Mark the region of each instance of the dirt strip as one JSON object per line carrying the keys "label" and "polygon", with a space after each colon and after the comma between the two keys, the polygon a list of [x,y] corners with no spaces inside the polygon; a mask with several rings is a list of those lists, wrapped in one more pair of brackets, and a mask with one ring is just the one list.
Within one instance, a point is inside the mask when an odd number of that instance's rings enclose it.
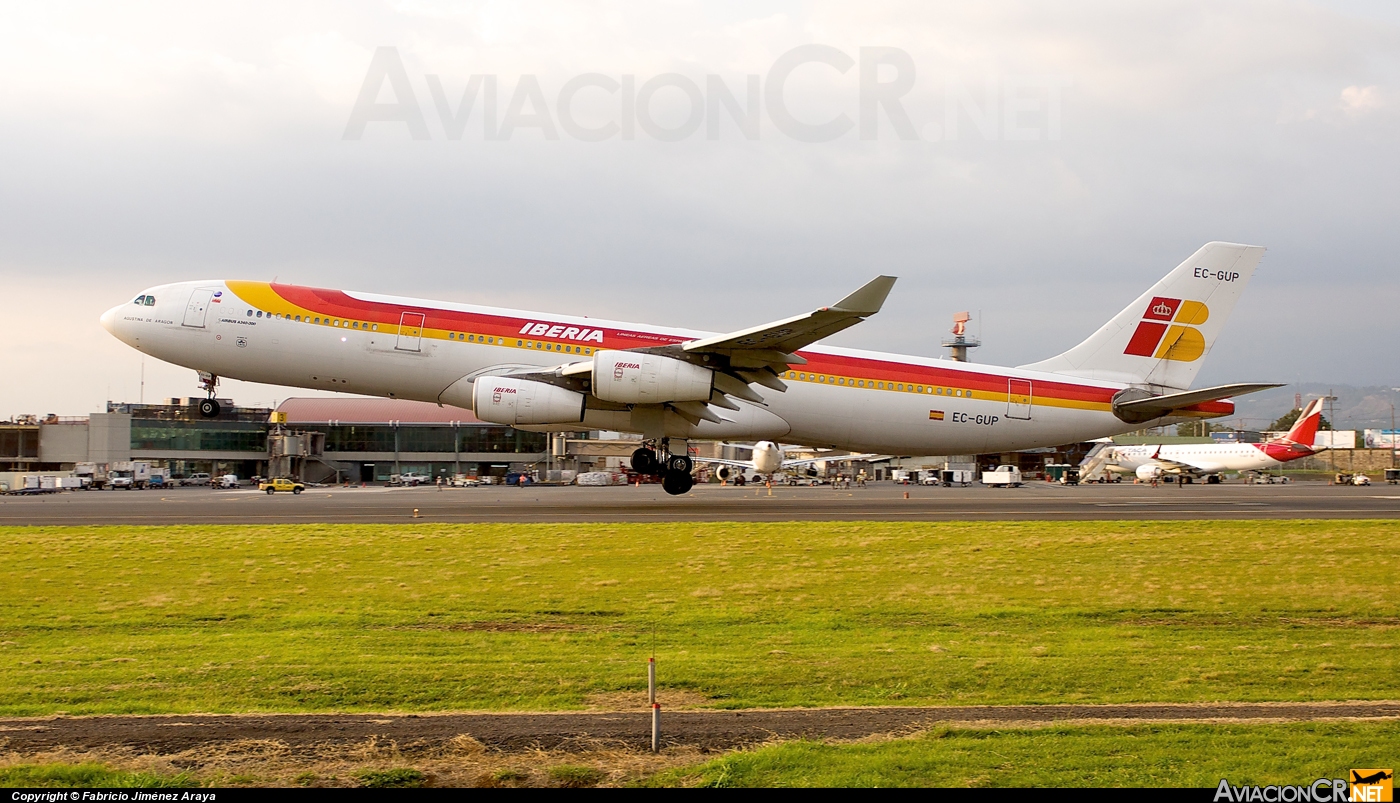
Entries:
{"label": "dirt strip", "polygon": [[[28,753],[66,748],[72,750],[121,747],[149,754],[170,754],[201,747],[253,740],[277,742],[292,750],[373,742],[393,744],[401,751],[436,750],[457,736],[468,735],[487,748],[508,751],[533,749],[566,750],[607,745],[628,749],[644,748],[650,740],[650,712],[403,714],[110,716],[0,719],[0,750]],[[1400,718],[1400,701],[1362,702],[905,707],[736,710],[688,710],[663,712],[662,729],[666,745],[716,752],[777,739],[805,738],[845,740],[915,731],[938,725],[993,727],[1055,723],[1101,723],[1299,721]]]}

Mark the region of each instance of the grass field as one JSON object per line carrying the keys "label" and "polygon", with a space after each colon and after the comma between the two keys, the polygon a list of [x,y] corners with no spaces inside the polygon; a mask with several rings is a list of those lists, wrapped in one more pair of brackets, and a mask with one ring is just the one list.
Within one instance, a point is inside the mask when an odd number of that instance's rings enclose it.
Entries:
{"label": "grass field", "polygon": [[0,787],[35,786],[70,788],[129,786],[538,786],[865,787],[914,786],[977,787],[1215,787],[1223,777],[1233,785],[1308,784],[1318,778],[1346,778],[1351,767],[1389,767],[1400,752],[1400,729],[1392,722],[1328,722],[1324,723],[1100,726],[1058,726],[1035,729],[939,729],[910,738],[834,744],[800,741],[770,745],[704,761],[694,752],[669,756],[613,751],[568,754],[552,753],[444,752],[432,755],[279,755],[275,751],[240,757],[137,757],[121,754],[61,760],[0,761]]}
{"label": "grass field", "polygon": [[1267,522],[888,523],[0,528],[0,714],[552,709],[585,707],[617,692],[643,689],[645,660],[655,644],[662,688],[724,707],[971,703],[1371,699],[1400,698],[1400,526],[1393,522]]}
{"label": "grass field", "polygon": [[1213,788],[1224,778],[1234,786],[1280,784],[1308,785],[1318,778],[1347,778],[1349,767],[1390,766],[1400,751],[1400,729],[1391,722],[1251,725],[1166,725],[1126,727],[1059,727],[1034,730],[940,730],[915,738],[849,745],[792,742],[735,753],[696,767],[665,771],[642,782],[650,786],[765,787],[888,787],[893,786],[1066,787],[1180,787]]}

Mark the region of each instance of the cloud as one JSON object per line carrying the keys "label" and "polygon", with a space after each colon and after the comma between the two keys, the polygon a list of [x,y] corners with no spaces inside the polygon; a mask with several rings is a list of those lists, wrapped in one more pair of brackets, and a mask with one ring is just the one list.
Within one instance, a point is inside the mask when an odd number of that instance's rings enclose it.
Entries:
{"label": "cloud", "polygon": [[1340,103],[1342,110],[1350,116],[1360,116],[1381,108],[1383,104],[1380,87],[1374,85],[1363,87],[1353,85],[1347,87],[1341,92]]}
{"label": "cloud", "polygon": [[[8,158],[0,187],[0,273],[30,325],[62,330],[75,344],[64,360],[23,363],[36,381],[3,401],[0,413],[65,410],[105,368],[99,301],[62,303],[73,288],[123,301],[151,283],[206,276],[249,277],[552,310],[721,330],[759,323],[832,301],[878,272],[902,276],[884,313],[836,338],[842,344],[935,355],[950,314],[970,308],[986,343],[976,360],[1027,363],[1073,345],[1206,240],[1264,243],[1271,249],[1200,380],[1279,377],[1400,384],[1400,364],[1381,345],[1400,336],[1393,309],[1400,169],[1392,95],[1400,79],[1400,28],[1378,12],[1307,4],[903,3],[404,3],[345,6],[337,3],[119,7],[96,3],[8,8],[0,39],[0,144]],[[766,116],[757,142],[726,122],[720,139],[655,140],[549,141],[527,129],[505,142],[486,141],[478,109],[461,140],[447,140],[425,77],[437,74],[455,105],[472,75],[498,75],[501,111],[523,75],[535,75],[551,105],[569,77],[681,74],[701,85],[714,73],[742,100],[748,75],[765,76],[778,56],[803,43],[828,44],[857,60],[861,46],[898,47],[911,55],[918,78],[902,101],[923,142],[900,141],[882,116],[880,139],[805,143],[781,134]],[[432,138],[415,142],[401,124],[371,123],[360,141],[340,139],[373,54],[380,45],[397,46]],[[784,91],[798,119],[859,118],[859,71],[803,65]],[[1347,349],[1299,322],[1316,298],[1347,314]],[[616,95],[579,95],[592,125],[619,118]],[[1049,97],[1017,86],[1061,79],[1058,138],[1049,137]],[[671,125],[687,112],[683,94],[658,92],[656,120]],[[1041,135],[1012,141],[1004,133],[1023,125]]]}

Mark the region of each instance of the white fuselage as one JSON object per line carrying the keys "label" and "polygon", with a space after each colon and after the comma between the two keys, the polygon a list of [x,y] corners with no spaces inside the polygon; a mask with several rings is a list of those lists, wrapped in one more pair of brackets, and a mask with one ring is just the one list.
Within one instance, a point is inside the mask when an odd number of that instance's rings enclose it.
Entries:
{"label": "white fuselage", "polygon": [[[1132,474],[1144,466],[1159,466],[1164,474],[1185,473],[1211,474],[1225,472],[1258,471],[1276,469],[1285,462],[1269,455],[1260,445],[1245,443],[1224,444],[1144,445],[1110,447],[1114,453],[1105,466],[1121,473]],[[1293,455],[1294,459],[1312,453],[1300,451]]]}
{"label": "white fuselage", "polygon": [[[255,382],[436,402],[458,381],[526,367],[550,367],[588,359],[596,349],[629,349],[683,342],[711,333],[576,317],[264,283],[218,280],[161,285],[103,315],[103,324],[118,338],[152,357],[219,376]],[[1125,423],[1112,414],[1111,397],[1125,385],[1062,375],[818,345],[799,352],[808,362],[782,375],[786,393],[760,388],[765,404],[740,403],[740,411],[721,410],[727,422],[690,424],[678,418],[667,424],[670,435],[702,439],[760,439],[892,454],[965,454],[1008,451],[1088,440],[1140,428],[1144,423]],[[590,410],[583,421],[547,430],[606,429],[637,432],[626,411]]]}

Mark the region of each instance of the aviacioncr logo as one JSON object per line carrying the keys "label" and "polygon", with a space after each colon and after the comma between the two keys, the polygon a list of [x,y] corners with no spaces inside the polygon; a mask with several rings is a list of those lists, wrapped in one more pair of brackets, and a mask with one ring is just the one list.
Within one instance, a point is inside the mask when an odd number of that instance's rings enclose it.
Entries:
{"label": "aviacioncr logo", "polygon": [[1197,360],[1204,354],[1206,344],[1202,333],[1195,327],[1205,323],[1209,315],[1208,307],[1202,302],[1188,300],[1154,297],[1148,304],[1124,354],[1186,362]]}

